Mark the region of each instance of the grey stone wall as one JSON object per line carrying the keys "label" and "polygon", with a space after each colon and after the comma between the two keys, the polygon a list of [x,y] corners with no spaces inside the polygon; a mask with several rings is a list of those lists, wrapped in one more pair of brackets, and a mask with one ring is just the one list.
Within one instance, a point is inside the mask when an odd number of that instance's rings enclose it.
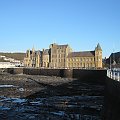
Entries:
{"label": "grey stone wall", "polygon": [[24,68],[23,73],[23,74],[34,75],[39,75],[52,76],[58,76],[63,77],[63,70],[61,69],[40,69],[28,68]]}
{"label": "grey stone wall", "polygon": [[75,69],[36,69],[30,68],[32,69],[28,68],[24,68],[23,70],[23,74],[35,75],[39,75],[52,76],[64,77],[69,78],[77,78],[77,79],[86,81],[90,82],[94,82],[99,84],[103,84],[105,83],[106,75],[106,70],[91,70]]}
{"label": "grey stone wall", "polygon": [[90,82],[94,82],[100,84],[105,84],[106,74],[106,70],[92,70],[76,69],[47,69],[31,68],[8,68],[7,71],[8,73],[15,74],[19,74],[21,73],[31,75],[38,75],[53,76],[61,77],[72,78],[77,78],[77,79]]}
{"label": "grey stone wall", "polygon": [[23,68],[7,68],[7,72],[11,74],[22,74],[23,72]]}
{"label": "grey stone wall", "polygon": [[81,69],[83,70],[79,69],[73,69],[73,78],[77,78],[81,80],[84,80],[90,82],[94,82],[100,84],[105,84],[106,77],[107,71],[105,70],[91,70]]}
{"label": "grey stone wall", "polygon": [[104,106],[105,108],[105,120],[120,120],[120,82],[114,80],[107,77],[106,79],[105,88],[105,104],[104,102],[105,106]]}

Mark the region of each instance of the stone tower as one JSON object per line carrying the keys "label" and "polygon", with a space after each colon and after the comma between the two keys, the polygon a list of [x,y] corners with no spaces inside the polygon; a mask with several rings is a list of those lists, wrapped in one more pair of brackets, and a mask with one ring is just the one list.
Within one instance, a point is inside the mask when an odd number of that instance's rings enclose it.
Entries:
{"label": "stone tower", "polygon": [[36,60],[35,55],[35,50],[33,45],[32,52],[32,67],[35,67]]}
{"label": "stone tower", "polygon": [[36,57],[35,61],[36,59],[35,66],[36,67],[38,67],[36,68],[40,67],[40,51],[36,51],[36,56],[34,57]]}
{"label": "stone tower", "polygon": [[67,66],[67,60],[68,52],[69,54],[72,50],[69,46],[68,44],[64,45],[59,45],[55,43],[54,43],[52,44],[51,44],[49,48],[50,48],[50,67],[53,68],[66,68]]}
{"label": "stone tower", "polygon": [[96,48],[95,49],[95,64],[96,68],[102,68],[102,50],[100,44],[98,43]]}

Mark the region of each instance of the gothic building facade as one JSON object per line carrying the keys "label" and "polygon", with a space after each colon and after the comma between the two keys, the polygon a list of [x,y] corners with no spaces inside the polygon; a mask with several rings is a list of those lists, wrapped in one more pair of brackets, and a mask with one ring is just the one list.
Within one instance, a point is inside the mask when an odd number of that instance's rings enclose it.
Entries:
{"label": "gothic building facade", "polygon": [[35,51],[34,48],[31,50],[27,50],[26,55],[26,57],[24,59],[24,65],[27,67],[47,68],[72,68],[102,68],[102,50],[99,44],[97,45],[93,51],[88,51],[74,52],[73,53],[71,48],[68,44],[66,45],[59,45],[55,43],[49,46],[49,49],[44,49],[41,51]]}
{"label": "gothic building facade", "polygon": [[34,47],[32,50],[27,50],[26,53],[26,57],[24,59],[24,66],[27,67],[42,67],[42,51],[35,51]]}

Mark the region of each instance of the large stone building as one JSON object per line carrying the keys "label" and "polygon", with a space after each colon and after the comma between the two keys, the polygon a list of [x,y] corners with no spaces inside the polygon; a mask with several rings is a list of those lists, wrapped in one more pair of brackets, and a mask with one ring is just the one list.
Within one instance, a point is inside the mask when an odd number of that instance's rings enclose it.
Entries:
{"label": "large stone building", "polygon": [[102,50],[99,44],[95,47],[95,50],[91,51],[73,52],[69,45],[59,45],[54,43],[49,46],[49,49],[44,49],[41,51],[35,51],[33,47],[32,51],[28,50],[27,49],[26,56],[24,59],[24,65],[27,67],[33,67],[50,68],[90,68],[102,68]]}

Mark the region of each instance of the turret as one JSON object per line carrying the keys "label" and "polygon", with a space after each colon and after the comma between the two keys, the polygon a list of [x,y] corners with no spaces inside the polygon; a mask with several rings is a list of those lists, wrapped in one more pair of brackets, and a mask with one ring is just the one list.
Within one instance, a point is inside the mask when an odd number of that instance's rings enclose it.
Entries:
{"label": "turret", "polygon": [[40,67],[40,51],[37,51],[36,54],[36,67]]}
{"label": "turret", "polygon": [[30,58],[30,49],[26,51],[26,57]]}
{"label": "turret", "polygon": [[95,49],[95,62],[96,68],[102,68],[102,50],[100,44],[98,43],[96,48]]}

